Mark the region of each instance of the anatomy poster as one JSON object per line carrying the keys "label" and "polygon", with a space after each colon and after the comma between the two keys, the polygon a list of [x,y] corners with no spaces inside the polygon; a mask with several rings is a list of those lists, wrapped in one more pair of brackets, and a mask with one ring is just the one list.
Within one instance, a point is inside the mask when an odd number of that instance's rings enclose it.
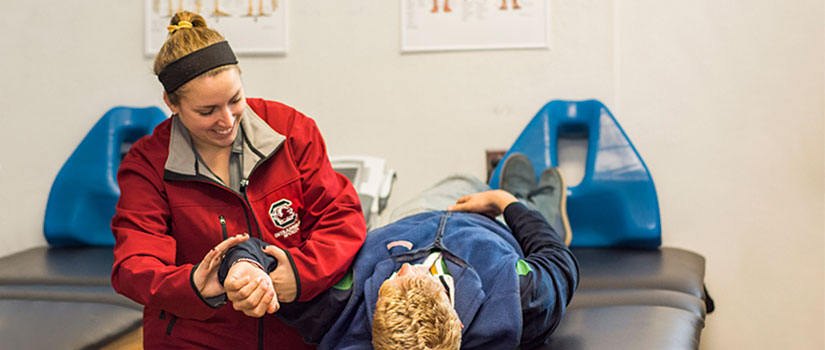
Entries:
{"label": "anatomy poster", "polygon": [[287,47],[286,0],[146,0],[145,19],[145,53],[150,56],[156,54],[166,39],[168,34],[166,28],[173,14],[178,11],[183,10],[194,12],[204,17],[208,26],[223,34],[230,43],[235,53],[285,54]]}
{"label": "anatomy poster", "polygon": [[423,51],[520,48],[540,48],[548,46],[547,38],[549,25],[547,0],[401,0],[402,44],[402,51]]}

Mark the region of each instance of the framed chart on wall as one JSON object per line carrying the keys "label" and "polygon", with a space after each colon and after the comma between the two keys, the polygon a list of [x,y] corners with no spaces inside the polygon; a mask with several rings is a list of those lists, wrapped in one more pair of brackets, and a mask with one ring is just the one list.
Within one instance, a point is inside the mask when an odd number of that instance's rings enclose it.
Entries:
{"label": "framed chart on wall", "polygon": [[208,26],[220,32],[231,44],[234,51],[239,54],[267,54],[284,55],[287,50],[287,19],[286,12],[287,0],[145,0],[145,33],[144,54],[151,57],[156,54],[166,39],[168,34],[166,28],[173,14],[178,11],[183,10],[194,12],[204,17]]}
{"label": "framed chart on wall", "polygon": [[549,8],[547,0],[401,0],[401,52],[525,48],[548,48],[549,24]]}

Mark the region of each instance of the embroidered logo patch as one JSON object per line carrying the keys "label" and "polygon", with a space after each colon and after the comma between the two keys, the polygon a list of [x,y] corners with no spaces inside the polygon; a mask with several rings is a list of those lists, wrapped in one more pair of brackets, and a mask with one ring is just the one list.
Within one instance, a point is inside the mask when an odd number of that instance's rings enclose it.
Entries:
{"label": "embroidered logo patch", "polygon": [[296,212],[292,207],[292,202],[286,199],[282,199],[275,202],[270,206],[269,213],[273,223],[277,227],[283,229],[275,234],[275,237],[286,237],[290,236],[298,231],[300,225],[300,221]]}

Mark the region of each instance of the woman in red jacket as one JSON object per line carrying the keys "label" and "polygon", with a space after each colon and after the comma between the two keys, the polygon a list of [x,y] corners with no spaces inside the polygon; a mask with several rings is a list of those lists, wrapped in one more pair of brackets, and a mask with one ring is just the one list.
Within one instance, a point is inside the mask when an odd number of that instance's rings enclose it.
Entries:
{"label": "woman in red jacket", "polygon": [[[327,158],[324,142],[314,121],[281,103],[245,97],[235,56],[223,36],[206,26],[202,16],[183,11],[172,18],[169,37],[155,59],[155,71],[164,88],[164,100],[174,114],[154,130],[153,134],[137,141],[123,160],[117,176],[122,193],[111,226],[116,239],[112,284],[118,292],[144,305],[144,348],[203,348],[234,349],[273,348],[297,349],[306,347],[297,332],[270,315],[256,318],[246,316],[248,305],[262,305],[270,313],[276,310],[279,302],[306,301],[331,287],[343,276],[365,238],[366,228],[356,192],[348,180],[333,170]],[[279,264],[267,280],[260,280],[246,302],[226,305],[225,291],[217,281],[217,264],[226,249],[252,235],[279,247],[273,254]]]}

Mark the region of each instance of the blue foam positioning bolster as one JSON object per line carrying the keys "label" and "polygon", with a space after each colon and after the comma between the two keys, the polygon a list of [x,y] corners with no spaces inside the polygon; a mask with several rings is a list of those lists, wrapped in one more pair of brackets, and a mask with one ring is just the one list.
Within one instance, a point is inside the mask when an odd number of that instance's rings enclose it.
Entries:
{"label": "blue foam positioning bolster", "polygon": [[50,192],[46,208],[44,224],[44,234],[48,243],[53,246],[73,246],[80,245],[109,246],[115,244],[110,225],[120,193],[116,180],[116,173],[122,158],[129,146],[143,136],[151,133],[154,127],[167,117],[158,107],[139,108],[115,107],[106,113],[93,127],[70,156],[57,175]]}
{"label": "blue foam positioning bolster", "polygon": [[[587,135],[588,145],[584,175],[580,184],[568,188],[567,209],[573,235],[571,247],[615,247],[658,248],[661,243],[661,228],[658,201],[654,184],[648,169],[632,144],[609,110],[598,100],[574,101],[555,100],[546,104],[528,124],[504,157],[516,152],[524,153],[534,165],[537,179],[546,168],[558,165],[557,143],[558,137]],[[491,188],[498,188],[502,161],[492,174],[490,184]]]}

